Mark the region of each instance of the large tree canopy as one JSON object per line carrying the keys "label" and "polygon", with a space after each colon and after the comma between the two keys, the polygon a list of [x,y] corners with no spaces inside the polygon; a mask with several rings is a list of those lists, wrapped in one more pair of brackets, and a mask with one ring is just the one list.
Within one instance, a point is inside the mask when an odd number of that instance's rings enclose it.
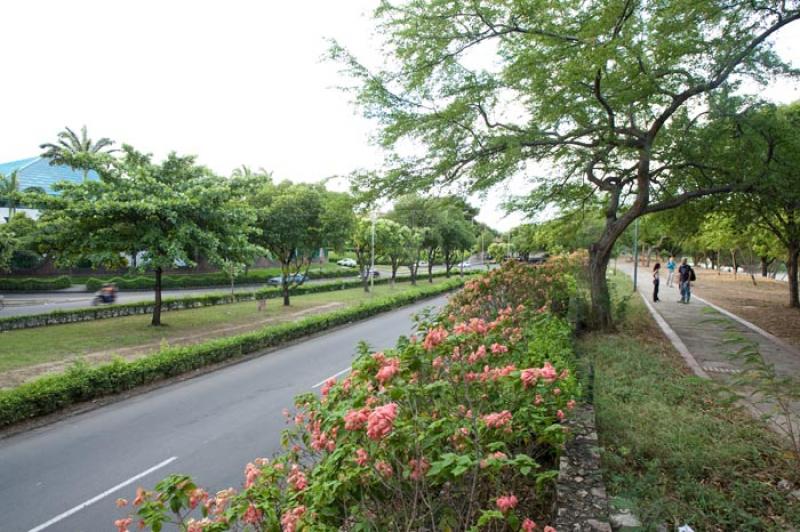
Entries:
{"label": "large tree canopy", "polygon": [[267,179],[261,179],[261,185],[255,191],[250,201],[256,211],[258,231],[253,235],[253,242],[266,249],[282,264],[282,288],[284,305],[290,305],[290,288],[301,283],[310,266],[312,257],[323,247],[341,248],[354,223],[350,200],[346,194],[326,191],[323,187],[285,182],[275,186]]}
{"label": "large tree canopy", "polygon": [[58,262],[69,264],[87,258],[94,264],[117,266],[125,262],[124,255],[143,251],[145,259],[142,265],[155,271],[155,304],[152,325],[161,325],[161,279],[163,270],[174,267],[178,263],[193,264],[197,252],[214,261],[226,259],[233,260],[251,256],[255,250],[248,242],[247,236],[254,218],[250,210],[233,195],[227,182],[196,163],[194,156],[179,156],[172,153],[160,164],[152,163],[151,157],[125,145],[120,159],[101,154],[88,160],[90,168],[98,172],[100,180],[77,184],[65,182],[57,185],[59,196],[40,195],[39,200],[45,208],[41,218]]}
{"label": "large tree canopy", "polygon": [[[381,122],[377,140],[390,151],[386,172],[367,176],[364,183],[376,193],[399,193],[460,182],[472,190],[485,189],[518,173],[534,174],[531,163],[544,162],[553,168],[539,177],[538,200],[578,199],[598,194],[605,201],[603,235],[590,247],[594,319],[599,327],[611,326],[605,271],[615,240],[636,217],[676,206],[692,198],[731,190],[736,177],[726,170],[725,125],[715,127],[707,114],[712,93],[746,77],[762,80],[785,68],[770,48],[769,37],[800,17],[797,1],[666,0],[662,1],[601,0],[596,2],[533,0],[493,2],[438,0],[411,0],[397,4],[383,2],[375,14],[386,42],[384,53],[391,70],[370,71],[336,44],[331,55],[343,62],[358,81],[357,100],[367,115]],[[727,109],[724,100],[715,107]]]}

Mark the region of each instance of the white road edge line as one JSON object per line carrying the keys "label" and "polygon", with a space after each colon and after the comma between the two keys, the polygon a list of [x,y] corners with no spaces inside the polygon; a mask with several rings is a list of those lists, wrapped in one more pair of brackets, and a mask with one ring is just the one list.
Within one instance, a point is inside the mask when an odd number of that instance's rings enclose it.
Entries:
{"label": "white road edge line", "polygon": [[45,529],[58,522],[72,515],[94,503],[106,497],[112,493],[167,465],[178,458],[173,456],[137,475],[132,477],[96,496],[34,528],[31,529],[27,532],[38,532]]}
{"label": "white road edge line", "polygon": [[312,386],[312,389],[315,389],[321,386],[326,382],[332,378],[335,378],[351,370],[352,368],[353,367],[348,367],[327,378]]}

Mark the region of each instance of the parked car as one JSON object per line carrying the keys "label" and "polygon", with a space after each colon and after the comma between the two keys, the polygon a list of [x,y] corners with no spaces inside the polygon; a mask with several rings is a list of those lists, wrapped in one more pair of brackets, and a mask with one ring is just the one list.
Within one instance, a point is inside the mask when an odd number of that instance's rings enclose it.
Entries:
{"label": "parked car", "polygon": [[[308,278],[306,275],[297,273],[299,274],[293,274],[288,276],[288,282],[300,284],[308,280]],[[282,283],[282,276],[276,276],[268,279],[267,284],[271,286],[280,286]]]}
{"label": "parked car", "polygon": [[357,266],[357,262],[354,259],[350,258],[345,258],[338,261],[337,262],[338,266],[348,267],[352,268]]}

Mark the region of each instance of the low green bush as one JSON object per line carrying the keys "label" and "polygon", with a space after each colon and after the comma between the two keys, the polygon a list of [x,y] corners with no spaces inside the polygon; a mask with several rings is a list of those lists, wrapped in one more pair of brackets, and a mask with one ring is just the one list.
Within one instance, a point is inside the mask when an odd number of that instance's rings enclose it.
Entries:
{"label": "low green bush", "polygon": [[[215,286],[230,286],[230,279],[223,273],[211,273],[209,274],[193,274],[163,275],[162,280],[162,287],[166,289],[206,287]],[[120,277],[102,278],[90,277],[86,282],[87,289],[91,291],[99,290],[104,284],[114,282],[120,289],[129,290],[149,290],[154,288],[155,280],[154,275],[141,275],[132,277],[124,276]],[[269,270],[257,271],[240,276],[235,279],[235,285],[266,283],[269,278],[279,276],[279,272]],[[353,276],[355,271],[346,269],[336,270],[320,269],[309,271],[308,275],[309,279],[323,279]]]}
{"label": "low green bush", "polygon": [[463,283],[459,278],[433,286],[421,286],[413,290],[363,303],[356,307],[307,317],[299,321],[266,327],[257,331],[232,337],[222,338],[198,345],[166,348],[151,356],[129,362],[120,359],[110,364],[94,367],[79,363],[65,373],[43,377],[10,390],[0,391],[0,427],[54,412],[70,405],[126,390],[276,345],[336,326],[361,319],[457,288]]}
{"label": "low green bush", "polygon": [[71,280],[69,276],[61,276],[53,278],[0,278],[0,290],[7,291],[28,291],[51,290],[69,288],[72,284]]}

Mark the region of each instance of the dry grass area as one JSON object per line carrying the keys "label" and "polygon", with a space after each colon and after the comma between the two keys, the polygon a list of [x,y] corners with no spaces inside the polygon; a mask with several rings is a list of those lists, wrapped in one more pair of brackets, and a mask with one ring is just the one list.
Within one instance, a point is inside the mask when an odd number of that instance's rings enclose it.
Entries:
{"label": "dry grass area", "polygon": [[781,281],[777,281],[756,276],[754,285],[750,275],[740,274],[735,276],[731,273],[711,271],[696,268],[697,280],[693,287],[693,293],[755,324],[800,349],[800,309],[792,309],[788,307],[788,283]]}

